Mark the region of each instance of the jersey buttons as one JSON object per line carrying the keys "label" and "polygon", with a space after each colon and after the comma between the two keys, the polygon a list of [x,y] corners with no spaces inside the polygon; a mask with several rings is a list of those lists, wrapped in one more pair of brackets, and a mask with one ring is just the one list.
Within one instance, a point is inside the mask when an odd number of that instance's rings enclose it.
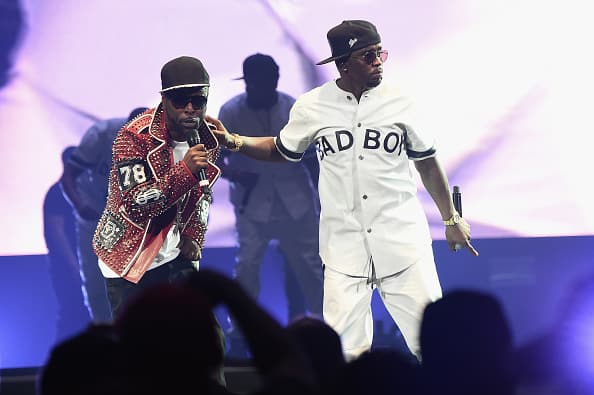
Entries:
{"label": "jersey buttons", "polygon": [[364,159],[363,155],[359,155],[358,158],[359,160],[363,160]]}
{"label": "jersey buttons", "polygon": [[368,197],[365,193],[362,197],[365,201]]}

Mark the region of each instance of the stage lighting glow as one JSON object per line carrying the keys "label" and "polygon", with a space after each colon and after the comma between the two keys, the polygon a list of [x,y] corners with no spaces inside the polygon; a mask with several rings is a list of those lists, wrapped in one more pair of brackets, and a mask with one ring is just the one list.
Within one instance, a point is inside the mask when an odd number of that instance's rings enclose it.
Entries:
{"label": "stage lighting glow", "polygon": [[[374,21],[382,34],[382,44],[392,56],[385,66],[386,81],[401,80],[415,93],[421,106],[427,111],[426,126],[436,132],[438,153],[450,177],[451,184],[462,186],[465,215],[472,225],[474,238],[594,235],[594,216],[588,182],[591,167],[589,149],[594,143],[589,106],[593,83],[594,56],[589,39],[594,33],[589,17],[593,7],[586,1],[547,2],[523,0],[493,2],[489,0],[431,1],[431,6],[402,0],[348,1],[251,2],[232,0],[210,0],[197,3],[169,0],[165,8],[170,18],[163,19],[163,4],[137,0],[89,2],[82,8],[77,0],[62,0],[57,8],[47,2],[23,1],[27,16],[27,30],[17,54],[13,80],[0,91],[0,180],[3,225],[0,229],[0,255],[41,254],[46,252],[42,234],[42,203],[45,192],[61,175],[60,151],[66,146],[76,144],[95,119],[125,116],[131,107],[157,105],[160,68],[165,61],[185,53],[202,58],[213,79],[208,113],[217,115],[220,104],[244,89],[241,81],[232,80],[240,74],[242,60],[254,51],[272,54],[280,65],[279,89],[296,96],[309,89],[318,81],[337,77],[332,64],[317,68],[313,63],[328,56],[326,31],[342,19],[362,18]],[[233,212],[226,196],[228,184],[222,179],[217,183],[206,245],[214,248],[234,245]],[[420,189],[435,239],[445,237],[439,214],[427,194]],[[194,41],[170,39],[185,36],[189,30],[202,39],[199,46]],[[131,20],[158,29],[130,29]],[[220,30],[220,20],[235,29]],[[210,15],[196,23],[196,15]]]}

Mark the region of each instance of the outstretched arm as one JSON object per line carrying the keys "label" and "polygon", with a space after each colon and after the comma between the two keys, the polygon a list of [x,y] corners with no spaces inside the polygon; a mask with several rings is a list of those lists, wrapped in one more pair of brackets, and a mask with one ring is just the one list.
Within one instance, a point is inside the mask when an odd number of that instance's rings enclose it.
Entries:
{"label": "outstretched arm", "polygon": [[253,353],[255,363],[264,377],[272,381],[276,379],[288,379],[310,387],[314,383],[313,374],[304,356],[299,350],[285,329],[278,323],[247,294],[238,283],[222,274],[206,269],[202,269],[190,276],[187,283],[191,288],[205,296],[213,307],[219,304],[225,305],[244,334]]}
{"label": "outstretched arm", "polygon": [[[420,174],[422,182],[434,201],[440,213],[443,220],[449,220],[456,212],[450,197],[450,190],[446,174],[435,157],[431,157],[423,160],[415,161],[415,166]],[[456,244],[464,246],[474,255],[478,257],[478,252],[470,243],[470,226],[462,217],[458,224],[446,226],[445,233],[450,249],[456,251]]]}
{"label": "outstretched arm", "polygon": [[287,160],[281,156],[276,147],[273,137],[263,137],[241,136],[230,134],[220,120],[213,117],[206,115],[205,120],[215,127],[211,129],[221,145],[229,149],[233,150],[239,146],[239,152],[251,158],[266,161],[272,161],[281,162]]}

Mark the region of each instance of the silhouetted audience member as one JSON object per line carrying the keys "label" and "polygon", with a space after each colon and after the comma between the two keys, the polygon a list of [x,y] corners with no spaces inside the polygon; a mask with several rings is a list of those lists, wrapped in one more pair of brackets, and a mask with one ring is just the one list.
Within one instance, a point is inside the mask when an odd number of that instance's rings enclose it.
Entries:
{"label": "silhouetted audience member", "polygon": [[561,394],[589,395],[594,393],[594,276],[590,276],[574,283],[562,302],[560,312],[549,332],[518,349],[517,356],[520,380],[522,387],[534,391]]}
{"label": "silhouetted audience member", "polygon": [[183,282],[156,285],[143,290],[126,306],[114,323],[129,360],[128,372],[133,381],[142,380],[152,393],[191,394],[228,394],[223,377],[224,345],[213,311],[214,307],[221,304],[226,307],[244,334],[254,356],[254,363],[258,369],[262,386],[256,393],[309,394],[315,391],[315,381],[305,358],[287,331],[257,304],[241,287],[237,281],[206,269],[191,273]]}
{"label": "silhouetted audience member", "polygon": [[443,298],[428,305],[425,309],[422,322],[420,339],[422,356],[423,380],[428,394],[487,395],[510,395],[514,393],[512,358],[513,347],[510,329],[499,302],[492,296],[476,291],[459,290],[446,294]]}
{"label": "silhouetted audience member", "polygon": [[121,347],[110,326],[103,325],[99,326],[93,326],[54,347],[38,381],[38,394],[43,395],[122,395],[141,394],[140,388],[131,381],[127,374],[129,369]]}
{"label": "silhouetted audience member", "polygon": [[188,285],[194,290],[209,300],[211,306],[224,305],[232,316],[234,321],[242,332],[253,356],[253,361],[261,378],[261,388],[253,394],[308,394],[317,393],[314,375],[305,355],[300,351],[296,342],[290,335],[275,319],[256,303],[252,297],[235,281],[221,274],[208,270],[201,270],[190,275]]}
{"label": "silhouetted audience member", "polygon": [[132,299],[115,322],[115,327],[130,358],[130,376],[142,378],[157,393],[183,394],[208,389],[208,393],[224,393],[223,363],[224,355],[224,346],[222,342],[222,332],[206,299],[198,293],[177,284],[162,283],[143,290]]}
{"label": "silhouetted audience member", "polygon": [[339,373],[338,378],[333,388],[329,393],[333,395],[415,395],[420,394],[419,380],[420,372],[419,364],[408,355],[396,350],[384,349],[379,349],[366,352],[357,358],[349,362]]}
{"label": "silhouetted audience member", "polygon": [[[75,218],[72,208],[65,198],[58,181],[49,188],[44,199],[43,208],[43,215],[44,237],[46,243],[50,277],[57,303],[56,332],[56,342],[59,342],[79,332],[88,325],[90,318],[84,303],[81,280],[76,252],[77,245],[75,227]],[[67,147],[62,153],[62,163],[66,163],[75,147]]]}
{"label": "silhouetted audience member", "polygon": [[312,317],[302,317],[291,322],[287,327],[288,332],[297,342],[301,350],[306,354],[322,393],[326,393],[335,384],[337,372],[346,364],[339,335],[328,325],[322,320]]}
{"label": "silhouetted audience member", "polygon": [[54,348],[42,373],[39,384],[40,395],[125,394],[130,395],[197,394],[220,395],[232,393],[221,384],[224,345],[221,340],[221,332],[213,313],[213,307],[224,304],[244,334],[253,354],[262,387],[251,393],[261,395],[275,394],[296,395],[318,394],[314,376],[306,358],[291,335],[250,297],[237,282],[223,275],[207,270],[192,273],[184,282],[159,284],[142,290],[130,301],[112,326],[94,326]]}

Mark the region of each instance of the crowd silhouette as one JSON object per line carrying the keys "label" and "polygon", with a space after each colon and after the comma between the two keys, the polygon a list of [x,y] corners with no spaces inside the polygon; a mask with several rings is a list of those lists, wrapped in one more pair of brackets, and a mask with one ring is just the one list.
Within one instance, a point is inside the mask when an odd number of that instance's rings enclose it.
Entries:
{"label": "crowd silhouette", "polygon": [[[196,272],[175,284],[159,284],[145,290],[129,302],[113,324],[93,325],[55,346],[40,376],[39,395],[68,394],[225,394],[242,393],[265,394],[399,394],[403,395],[478,394],[504,395],[521,393],[574,394],[591,394],[594,389],[591,340],[588,336],[594,303],[594,276],[577,284],[567,299],[557,325],[544,337],[522,347],[513,347],[511,331],[503,310],[496,298],[483,292],[467,290],[454,290],[426,307],[421,330],[422,359],[418,360],[395,349],[375,348],[350,361],[345,361],[338,334],[319,318],[301,317],[283,327],[243,289],[238,282],[224,274],[207,269]],[[225,343],[213,311],[218,306],[225,306],[246,337],[259,385],[247,392],[227,389],[225,375]]]}

